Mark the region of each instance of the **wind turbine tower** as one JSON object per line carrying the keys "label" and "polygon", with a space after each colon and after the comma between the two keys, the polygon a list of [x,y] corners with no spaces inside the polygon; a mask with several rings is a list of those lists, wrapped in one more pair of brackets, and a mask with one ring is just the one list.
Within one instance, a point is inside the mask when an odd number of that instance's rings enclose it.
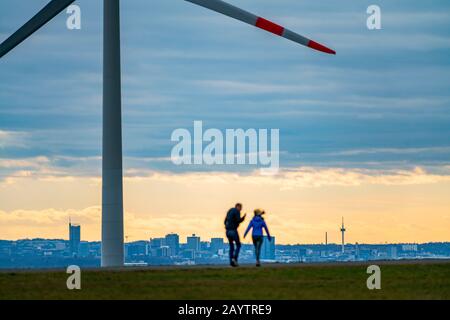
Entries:
{"label": "wind turbine tower", "polygon": [[342,225],[340,230],[342,234],[342,253],[346,252],[345,251],[345,232],[346,230],[344,226],[344,219],[342,216]]}

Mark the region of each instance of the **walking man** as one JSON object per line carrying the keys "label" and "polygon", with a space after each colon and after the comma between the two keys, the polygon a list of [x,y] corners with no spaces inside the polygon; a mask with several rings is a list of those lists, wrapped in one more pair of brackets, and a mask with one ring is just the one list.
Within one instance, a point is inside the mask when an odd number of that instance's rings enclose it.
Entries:
{"label": "walking man", "polygon": [[230,264],[233,268],[238,266],[238,259],[239,253],[241,246],[238,230],[239,225],[245,220],[246,214],[241,218],[242,205],[241,203],[237,203],[234,208],[232,208],[228,211],[225,219],[225,223],[226,235],[229,242],[229,250]]}

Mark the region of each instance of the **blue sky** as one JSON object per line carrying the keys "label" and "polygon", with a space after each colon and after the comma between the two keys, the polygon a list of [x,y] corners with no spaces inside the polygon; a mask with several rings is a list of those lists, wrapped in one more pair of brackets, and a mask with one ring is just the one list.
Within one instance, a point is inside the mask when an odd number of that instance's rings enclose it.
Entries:
{"label": "blue sky", "polygon": [[[309,166],[380,169],[385,170],[421,166],[431,171],[444,172],[448,170],[450,151],[450,4],[446,1],[350,1],[232,0],[233,4],[270,19],[335,49],[338,55],[330,56],[316,52],[181,0],[162,1],[122,0],[123,135],[125,168],[178,171],[204,170],[209,168],[176,167],[161,159],[169,157],[173,144],[169,137],[176,128],[192,128],[193,120],[202,120],[205,127],[224,128],[280,128],[281,167]],[[68,31],[65,26],[67,15],[63,13],[0,61],[0,158],[18,160],[32,158],[71,175],[100,175],[101,127],[101,54],[102,0],[82,0],[76,2],[82,8],[82,31]],[[3,0],[0,4],[0,41],[5,39],[44,5],[46,0],[23,1]],[[375,3],[382,8],[382,31],[369,31],[366,27],[366,7]],[[1,167],[1,176],[11,175],[18,168],[14,165]]]}

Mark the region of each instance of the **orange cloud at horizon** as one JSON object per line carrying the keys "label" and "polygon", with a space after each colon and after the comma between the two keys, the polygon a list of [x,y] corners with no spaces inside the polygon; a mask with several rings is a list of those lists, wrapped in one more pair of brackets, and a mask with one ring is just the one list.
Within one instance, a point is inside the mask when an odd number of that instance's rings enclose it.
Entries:
{"label": "orange cloud at horizon", "polygon": [[[186,236],[195,233],[206,239],[213,237],[223,237],[223,219],[227,210],[237,201],[244,202],[244,211],[251,215],[252,208],[263,207],[268,213],[266,219],[278,243],[320,243],[324,241],[324,232],[328,232],[330,242],[340,242],[340,218],[345,215],[348,242],[370,243],[450,241],[450,199],[450,176],[430,174],[421,169],[407,171],[375,173],[366,170],[297,168],[272,176],[262,176],[256,173],[245,175],[229,173],[190,173],[182,174],[154,173],[125,179],[125,233],[130,241],[162,236],[171,232],[179,233],[184,241]],[[82,225],[82,240],[100,240],[101,216],[100,202],[101,192],[100,179],[96,177],[53,177],[39,178],[27,176],[0,182],[0,239],[35,238],[68,238],[68,218]],[[247,226],[245,222],[240,232]]]}

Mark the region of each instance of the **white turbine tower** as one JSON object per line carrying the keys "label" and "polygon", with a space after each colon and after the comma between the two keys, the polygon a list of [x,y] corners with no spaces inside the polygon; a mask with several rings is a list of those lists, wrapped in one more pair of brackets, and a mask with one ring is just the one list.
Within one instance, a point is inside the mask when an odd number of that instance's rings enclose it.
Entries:
{"label": "white turbine tower", "polygon": [[[123,235],[123,191],[121,97],[120,31],[120,17],[119,0],[104,0],[103,47],[103,141],[102,166],[102,255],[101,266],[106,267],[116,267],[123,266],[124,260]],[[334,51],[314,41],[304,37],[270,21],[252,14],[220,0],[185,0],[255,26],[298,43],[329,54],[336,54]],[[0,59],[30,36],[76,0],[52,0],[32,18],[2,43],[0,45]]]}
{"label": "white turbine tower", "polygon": [[105,267],[123,266],[124,261],[123,192],[122,157],[122,131],[121,108],[121,73],[120,50],[120,19],[119,0],[104,0],[103,53],[103,122],[102,185],[102,242],[101,265]]}

